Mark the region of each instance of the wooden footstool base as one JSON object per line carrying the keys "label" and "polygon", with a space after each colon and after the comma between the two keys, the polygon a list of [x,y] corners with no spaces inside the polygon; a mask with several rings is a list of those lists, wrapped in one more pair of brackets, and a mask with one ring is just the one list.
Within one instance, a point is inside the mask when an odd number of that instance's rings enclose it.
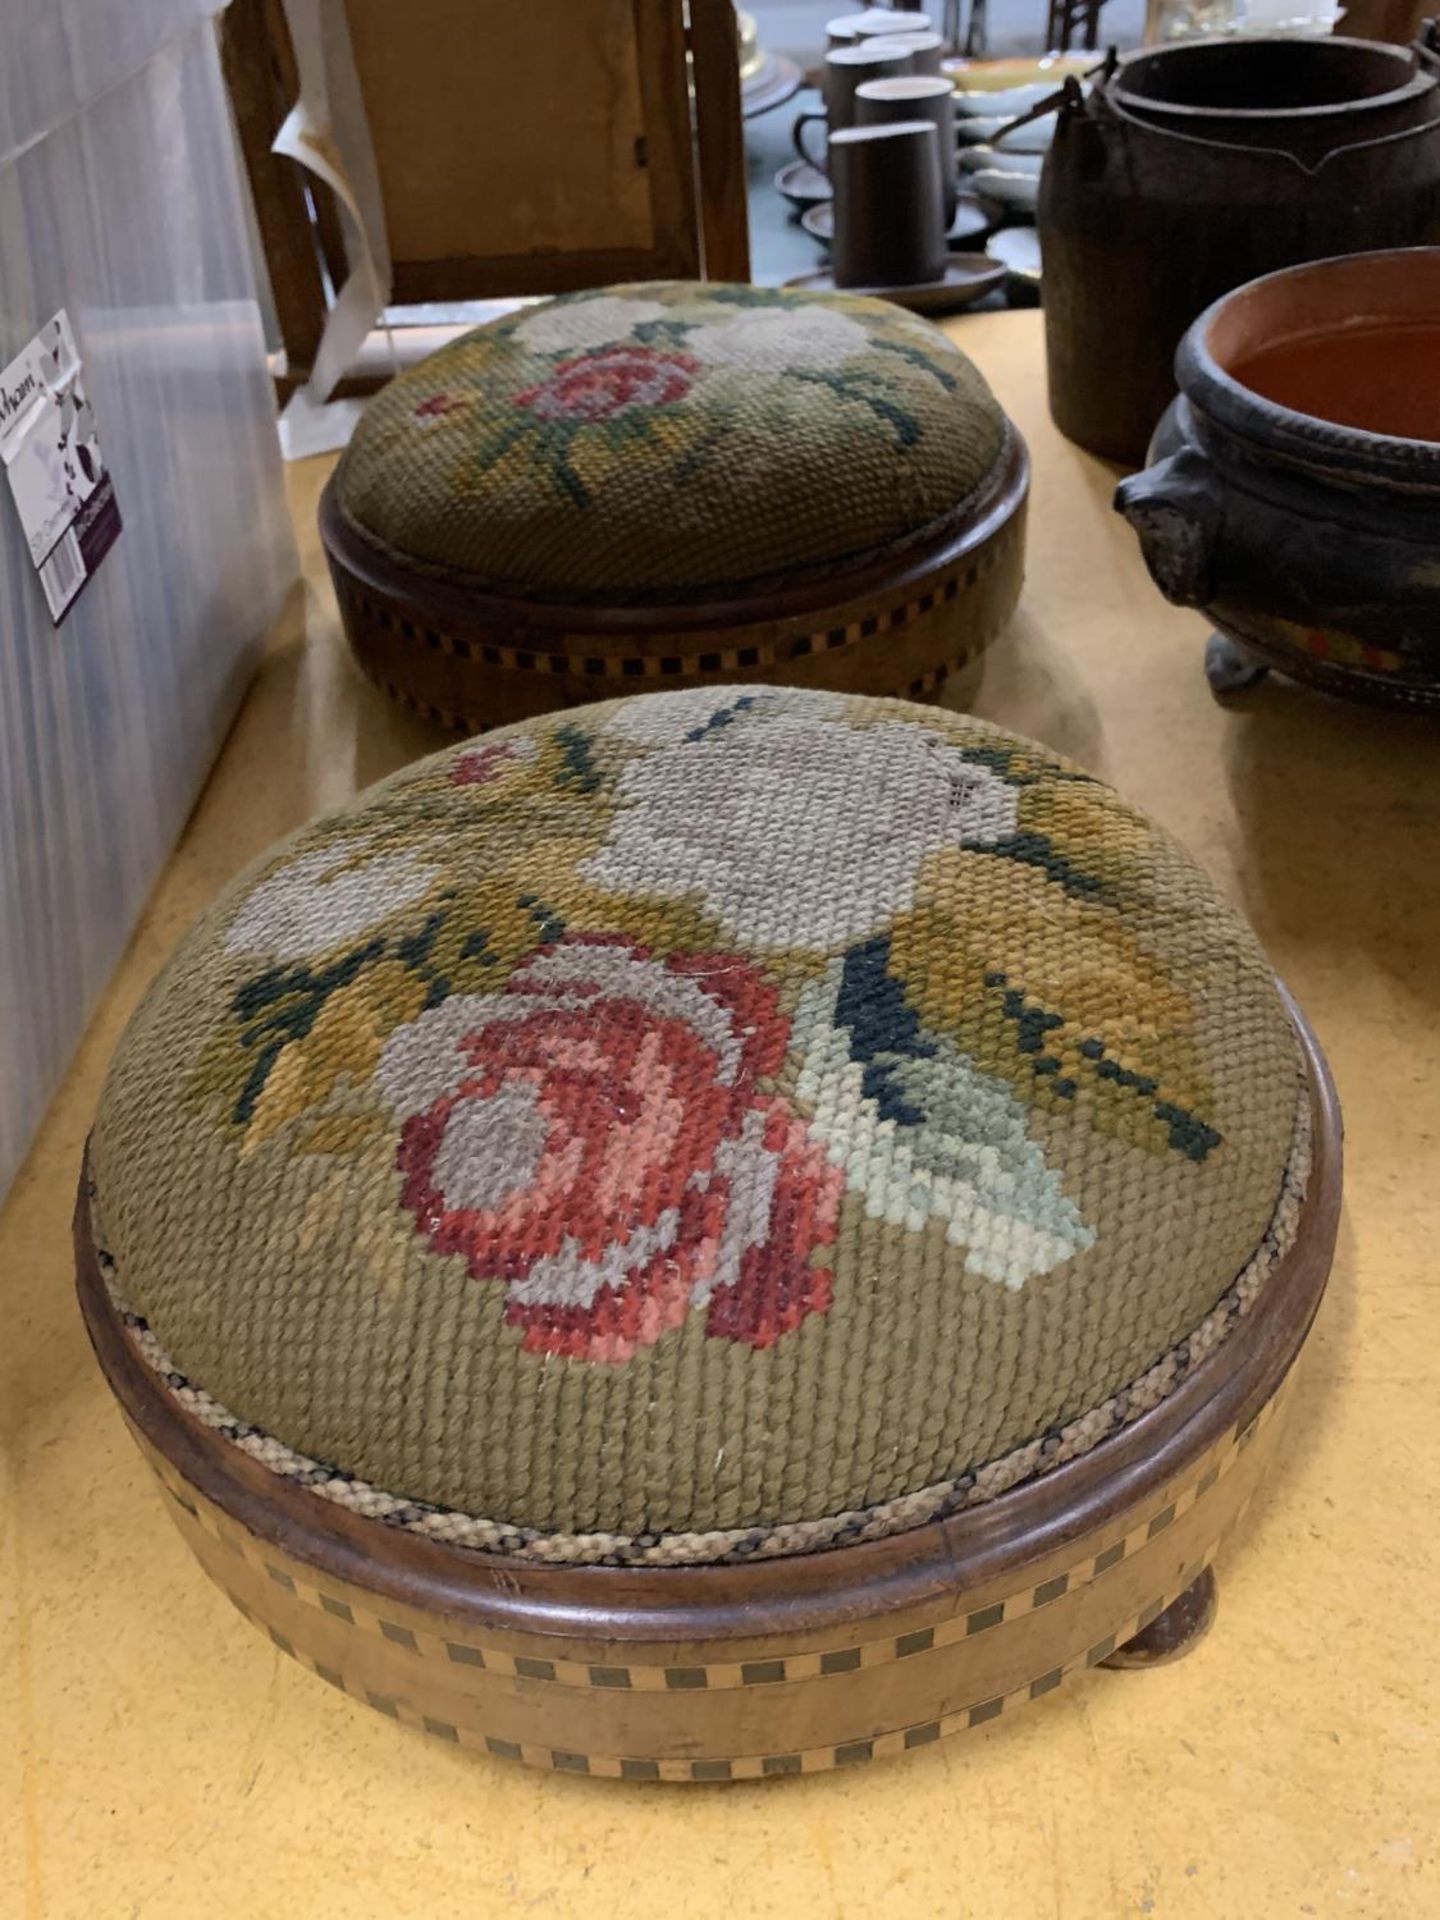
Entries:
{"label": "wooden footstool base", "polygon": [[405,565],[341,515],[332,480],[320,502],[320,528],[347,638],[360,668],[381,691],[439,725],[467,734],[615,695],[744,681],[924,700],[934,698],[950,675],[986,651],[1015,608],[1022,585],[1029,459],[1019,434],[1007,424],[1002,454],[983,487],[941,537],[852,571],[743,598],[636,607],[551,604],[490,596]]}
{"label": "wooden footstool base", "polygon": [[1244,1514],[1277,1449],[1292,1370],[1326,1283],[1338,1221],[1340,1136],[1335,1094],[1312,1034],[1291,1007],[1309,1075],[1313,1129],[1312,1172],[1296,1235],[1249,1312],[1166,1399],[1090,1452],[969,1512],[879,1541],[768,1561],[682,1568],[555,1567],[454,1548],[349,1512],[276,1475],[188,1413],[150,1371],[109,1298],[91,1243],[84,1183],[76,1235],[81,1307],[104,1372],[194,1554],[242,1611],[312,1672],[397,1720],[451,1742],[560,1771],[642,1780],[713,1781],[810,1772],[900,1753],[1003,1715],[1089,1666],[1156,1663],[1199,1635],[1214,1610],[1209,1565]]}

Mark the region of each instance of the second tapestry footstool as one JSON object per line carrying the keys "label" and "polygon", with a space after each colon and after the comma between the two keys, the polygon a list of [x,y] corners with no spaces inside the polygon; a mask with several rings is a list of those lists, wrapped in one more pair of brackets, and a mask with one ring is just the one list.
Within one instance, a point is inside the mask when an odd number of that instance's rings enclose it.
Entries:
{"label": "second tapestry footstool", "polygon": [[472,331],[397,379],[370,404],[323,498],[320,521],[346,631],[360,667],[386,691],[440,723],[468,732],[611,695],[744,680],[924,698],[994,638],[1020,593],[1028,464],[1024,445],[976,368],[940,329],[880,300],[728,285],[632,285],[548,301]]}

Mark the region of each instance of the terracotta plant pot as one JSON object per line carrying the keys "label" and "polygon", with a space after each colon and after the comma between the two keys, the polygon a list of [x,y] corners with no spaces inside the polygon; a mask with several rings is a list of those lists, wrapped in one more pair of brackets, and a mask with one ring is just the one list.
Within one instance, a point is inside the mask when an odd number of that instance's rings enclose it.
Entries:
{"label": "terracotta plant pot", "polygon": [[1189,328],[1176,359],[1179,396],[1156,430],[1147,470],[1120,483],[1115,502],[1138,532],[1149,569],[1167,599],[1204,609],[1218,630],[1206,660],[1213,686],[1228,691],[1273,666],[1346,695],[1412,706],[1440,705],[1440,247],[1351,255],[1267,275],[1218,300]]}

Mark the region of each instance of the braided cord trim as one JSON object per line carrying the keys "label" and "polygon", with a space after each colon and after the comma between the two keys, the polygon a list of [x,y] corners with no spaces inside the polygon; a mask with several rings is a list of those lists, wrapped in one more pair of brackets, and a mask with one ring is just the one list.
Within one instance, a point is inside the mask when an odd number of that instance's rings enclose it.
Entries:
{"label": "braided cord trim", "polygon": [[1091,1450],[1161,1403],[1248,1316],[1268,1279],[1295,1239],[1312,1163],[1312,1120],[1308,1088],[1299,1100],[1290,1153],[1272,1218],[1256,1251],[1239,1276],[1199,1325],[1144,1373],[1090,1411],[979,1467],[870,1507],[816,1518],[705,1532],[622,1535],[557,1533],[522,1527],[396,1495],[299,1452],[232,1412],[177,1370],[146,1320],[128,1306],[114,1259],[104,1247],[93,1188],[90,1195],[92,1240],[108,1296],[142,1361],[179,1406],[246,1455],[335,1505],[393,1527],[457,1547],[551,1565],[668,1566],[733,1564],[820,1551],[899,1534],[982,1504]]}

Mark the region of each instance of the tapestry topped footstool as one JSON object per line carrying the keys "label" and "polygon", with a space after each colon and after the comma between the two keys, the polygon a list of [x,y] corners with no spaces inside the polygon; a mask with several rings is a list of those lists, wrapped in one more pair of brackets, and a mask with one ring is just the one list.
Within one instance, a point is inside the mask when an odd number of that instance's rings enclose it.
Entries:
{"label": "tapestry topped footstool", "polygon": [[990,643],[1020,593],[1028,462],[1023,444],[976,369],[940,329],[881,300],[719,284],[668,283],[617,287],[544,302],[473,331],[397,379],[370,403],[322,499],[321,526],[345,628],[360,667],[387,691],[436,720],[468,732],[612,694],[747,680],[923,697]]}
{"label": "tapestry topped footstool", "polygon": [[179,946],[119,1045],[91,1141],[76,1223],[81,1300],[103,1368],[201,1564],[280,1647],[356,1698],[442,1738],[566,1770],[691,1781],[804,1771],[899,1752],[1013,1709],[1091,1664],[1162,1657],[1208,1621],[1211,1561],[1275,1452],[1278,1407],[1327,1275],[1339,1204],[1338,1117],[1319,1053],[1243,921],[1163,832],[1082,769],[983,723],[899,702],[740,686],[638,697],[549,717],[419,762],[301,831],[235,881]]}

